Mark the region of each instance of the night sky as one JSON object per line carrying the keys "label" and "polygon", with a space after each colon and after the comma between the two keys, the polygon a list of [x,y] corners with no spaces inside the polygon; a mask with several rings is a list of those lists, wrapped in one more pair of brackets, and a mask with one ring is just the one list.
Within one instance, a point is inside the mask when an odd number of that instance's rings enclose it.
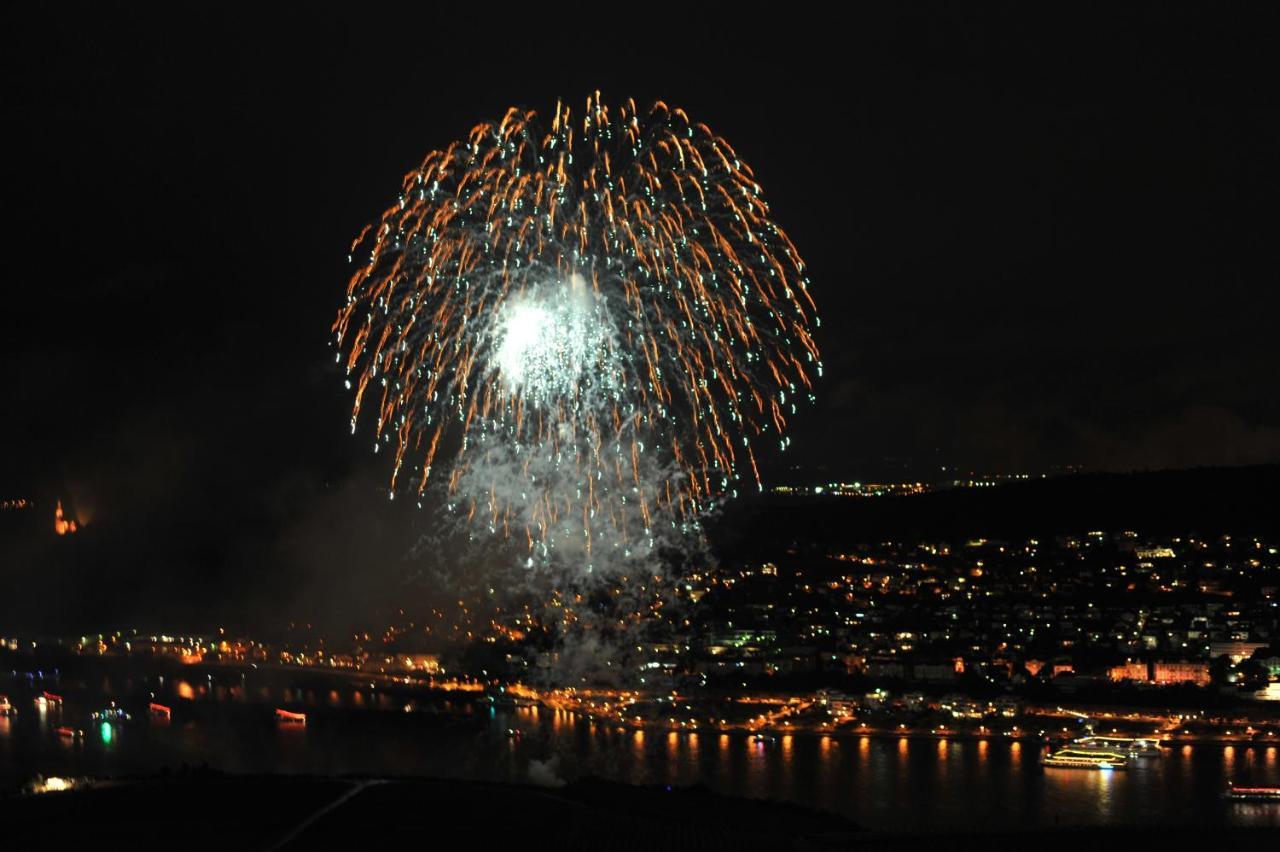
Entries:
{"label": "night sky", "polygon": [[[0,14],[5,260],[0,497],[37,499],[42,523],[53,500],[63,499],[97,537],[98,607],[120,620],[217,611],[274,613],[312,595],[350,605],[379,577],[392,583],[415,569],[405,555],[422,522],[385,501],[386,461],[348,433],[348,401],[328,331],[345,289],[349,240],[395,196],[400,176],[424,156],[514,103],[548,111],[559,97],[579,105],[590,91],[682,106],[728,139],[754,168],[766,198],[809,264],[827,370],[816,407],[795,418],[792,449],[767,468],[775,476],[935,476],[942,467],[993,472],[1162,468],[1280,461],[1276,264],[1280,31],[1269,18],[1140,7],[1102,17],[1017,17],[1018,4],[974,14],[830,17],[780,4],[699,12],[690,4],[638,6],[625,18],[559,4],[521,18],[481,4],[407,17],[358,7],[265,20],[255,8],[183,18],[126,9],[56,15],[11,8]],[[30,586],[52,556],[48,541],[9,536],[0,582]],[[71,621],[90,610],[89,594],[58,606]]]}

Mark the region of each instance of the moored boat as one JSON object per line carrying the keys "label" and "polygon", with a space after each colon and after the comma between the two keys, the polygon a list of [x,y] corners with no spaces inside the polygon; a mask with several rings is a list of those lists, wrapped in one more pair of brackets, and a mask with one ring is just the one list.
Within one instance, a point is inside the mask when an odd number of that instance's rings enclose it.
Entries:
{"label": "moored boat", "polygon": [[1044,756],[1041,760],[1042,766],[1053,767],[1110,771],[1127,769],[1129,759],[1126,753],[1087,748],[1068,747]]}
{"label": "moored boat", "polygon": [[1266,802],[1280,803],[1280,787],[1264,786],[1238,787],[1233,784],[1224,792],[1224,798],[1233,801]]}
{"label": "moored boat", "polygon": [[306,722],[306,713],[290,711],[282,708],[276,708],[274,714],[276,722],[283,725],[300,726],[305,726]]}
{"label": "moored boat", "polygon": [[1070,743],[1069,748],[1111,752],[1119,751],[1125,753],[1130,757],[1157,756],[1161,754],[1160,741],[1156,738],[1131,738],[1125,737],[1092,735],[1079,738]]}

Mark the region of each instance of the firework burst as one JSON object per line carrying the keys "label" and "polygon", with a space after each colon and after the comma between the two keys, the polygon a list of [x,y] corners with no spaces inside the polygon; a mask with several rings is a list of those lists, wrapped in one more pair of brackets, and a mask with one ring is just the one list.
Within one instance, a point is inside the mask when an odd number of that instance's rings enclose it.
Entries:
{"label": "firework burst", "polygon": [[363,409],[376,410],[375,447],[395,452],[391,487],[421,494],[430,482],[442,482],[451,503],[469,522],[527,542],[531,557],[575,541],[590,556],[603,540],[629,555],[653,540],[655,528],[692,524],[717,496],[733,492],[742,478],[759,485],[755,448],[764,441],[785,449],[787,420],[822,368],[810,328],[818,324],[802,260],[783,230],[773,222],[752,172],[723,138],[659,101],[643,114],[633,102],[611,109],[595,93],[580,117],[558,104],[548,127],[531,111],[510,109],[501,121],[476,125],[465,140],[433,152],[405,176],[398,199],[352,243],[352,262],[357,265],[333,328],[354,396],[352,431]]}

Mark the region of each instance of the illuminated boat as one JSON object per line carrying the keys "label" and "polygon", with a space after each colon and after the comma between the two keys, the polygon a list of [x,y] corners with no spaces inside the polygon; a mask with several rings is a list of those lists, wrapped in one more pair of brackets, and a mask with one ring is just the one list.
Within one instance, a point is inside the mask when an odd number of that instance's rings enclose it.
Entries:
{"label": "illuminated boat", "polygon": [[293,725],[306,725],[306,716],[304,713],[294,712],[278,708],[275,711],[275,718],[278,723]]}
{"label": "illuminated boat", "polygon": [[1124,751],[1129,757],[1152,756],[1158,756],[1161,752],[1160,740],[1153,738],[1135,738],[1104,736],[1087,736],[1075,740],[1070,744],[1070,748],[1098,751]]}
{"label": "illuminated boat", "polygon": [[113,700],[109,706],[91,714],[91,719],[96,722],[105,722],[112,723],[116,722],[129,721],[132,717],[121,708],[119,708]]}
{"label": "illuminated boat", "polygon": [[0,717],[2,717],[16,714],[16,711],[11,704],[7,696],[4,695],[0,695]]}
{"label": "illuminated boat", "polygon": [[61,696],[45,691],[35,698],[35,704],[40,707],[45,708],[56,705],[61,705],[63,700]]}
{"label": "illuminated boat", "polygon": [[773,744],[778,741],[778,737],[773,734],[765,732],[754,734],[753,741],[760,744]]}
{"label": "illuminated boat", "polygon": [[74,741],[83,739],[83,731],[64,726],[57,728],[57,732],[60,737]]}
{"label": "illuminated boat", "polygon": [[38,776],[26,787],[30,793],[37,794],[68,791],[74,789],[82,783],[79,779],[53,776],[45,779]]}
{"label": "illuminated boat", "polygon": [[149,711],[151,715],[167,719],[171,718],[171,708],[165,705],[154,702],[150,702],[148,706]]}
{"label": "illuminated boat", "polygon": [[1095,749],[1068,747],[1044,756],[1041,760],[1042,766],[1051,767],[1110,771],[1127,769],[1129,757],[1125,753]]}
{"label": "illuminated boat", "polygon": [[1234,801],[1265,802],[1273,802],[1280,803],[1280,787],[1269,786],[1247,787],[1237,787],[1232,784],[1224,794],[1224,798]]}

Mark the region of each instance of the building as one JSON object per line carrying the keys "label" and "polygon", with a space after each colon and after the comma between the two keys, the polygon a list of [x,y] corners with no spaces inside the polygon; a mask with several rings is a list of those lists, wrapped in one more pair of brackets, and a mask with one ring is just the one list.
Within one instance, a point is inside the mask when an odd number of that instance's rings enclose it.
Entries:
{"label": "building", "polygon": [[1209,664],[1205,662],[1155,662],[1152,667],[1152,681],[1161,685],[1170,685],[1184,683],[1193,683],[1200,686],[1207,686],[1210,682]]}
{"label": "building", "polygon": [[78,529],[76,521],[65,518],[60,500],[56,504],[54,527],[55,533],[60,536],[76,533]]}
{"label": "building", "polygon": [[434,654],[414,653],[412,654],[399,654],[396,658],[396,664],[401,670],[435,675],[440,673],[439,655]]}
{"label": "building", "polygon": [[851,717],[855,715],[858,708],[858,699],[839,691],[830,689],[821,689],[816,693],[820,703],[824,705],[833,716],[840,717]]}
{"label": "building", "polygon": [[1210,644],[1209,651],[1209,659],[1216,659],[1221,656],[1227,656],[1232,662],[1237,664],[1252,656],[1257,649],[1269,647],[1266,642],[1231,641],[1215,641]]}
{"label": "building", "polygon": [[1151,679],[1149,665],[1145,662],[1127,661],[1123,665],[1111,667],[1108,671],[1108,678],[1115,682],[1129,681],[1146,682]]}

